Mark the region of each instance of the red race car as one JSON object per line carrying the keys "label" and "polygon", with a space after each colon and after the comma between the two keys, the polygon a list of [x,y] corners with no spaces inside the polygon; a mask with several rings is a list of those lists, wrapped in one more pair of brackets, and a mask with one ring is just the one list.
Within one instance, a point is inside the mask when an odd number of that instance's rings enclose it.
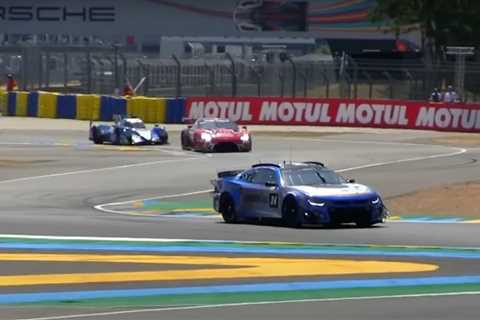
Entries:
{"label": "red race car", "polygon": [[249,152],[252,148],[252,138],[246,127],[240,127],[234,122],[228,119],[210,118],[202,118],[195,121],[193,125],[189,125],[187,129],[182,130],[181,137],[182,149],[186,150],[190,149],[195,151],[206,152]]}

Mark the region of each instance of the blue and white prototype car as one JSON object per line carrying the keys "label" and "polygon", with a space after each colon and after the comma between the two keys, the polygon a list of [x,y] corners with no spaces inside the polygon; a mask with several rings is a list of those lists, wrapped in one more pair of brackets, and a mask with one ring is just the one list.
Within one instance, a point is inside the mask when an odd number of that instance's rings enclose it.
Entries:
{"label": "blue and white prototype car", "polygon": [[299,163],[269,164],[257,164],[246,170],[219,172],[217,178],[212,181],[215,189],[213,197],[214,209],[221,214],[226,223],[233,223],[249,220],[258,220],[273,218],[281,219],[284,225],[291,227],[300,227],[305,224],[317,224],[335,226],[344,223],[354,223],[360,227],[369,227],[376,224],[385,222],[388,212],[379,193],[369,187],[357,183],[353,180],[348,181],[321,163],[315,162],[301,162]]}
{"label": "blue and white prototype car", "polygon": [[117,145],[148,145],[157,144],[159,145],[168,143],[168,134],[165,128],[162,128],[157,125],[150,129],[147,129],[142,119],[137,118],[117,118],[113,125],[108,125],[104,124],[94,125],[90,124],[89,139],[90,140],[97,144],[109,143]]}

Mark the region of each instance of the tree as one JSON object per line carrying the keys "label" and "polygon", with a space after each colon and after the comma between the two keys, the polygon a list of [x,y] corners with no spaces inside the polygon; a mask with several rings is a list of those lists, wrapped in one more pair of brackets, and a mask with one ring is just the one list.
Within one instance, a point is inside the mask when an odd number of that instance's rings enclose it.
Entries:
{"label": "tree", "polygon": [[440,56],[441,48],[448,45],[461,45],[476,46],[480,45],[480,36],[477,31],[480,26],[480,1],[476,0],[377,0],[376,6],[371,10],[371,20],[381,26],[385,26],[398,35],[414,27],[418,28],[421,34],[422,42],[422,46],[428,60],[429,57],[435,60]]}

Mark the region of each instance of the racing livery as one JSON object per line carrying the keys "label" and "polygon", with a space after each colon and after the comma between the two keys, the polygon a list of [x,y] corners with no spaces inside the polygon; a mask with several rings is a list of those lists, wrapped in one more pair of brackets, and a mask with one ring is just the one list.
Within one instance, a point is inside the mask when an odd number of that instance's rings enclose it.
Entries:
{"label": "racing livery", "polygon": [[213,180],[214,190],[213,199],[214,209],[222,215],[225,222],[232,223],[247,220],[258,220],[272,218],[282,219],[284,225],[291,227],[299,227],[306,224],[338,225],[344,223],[355,223],[360,227],[369,227],[375,224],[385,222],[388,212],[379,193],[364,185],[358,184],[352,180],[348,181],[320,163],[316,162],[307,162],[275,164],[258,164],[247,170],[235,171],[226,171],[218,173],[217,179]]}
{"label": "racing livery", "polygon": [[151,129],[147,128],[142,120],[138,118],[120,118],[116,117],[114,125],[108,125],[104,124],[94,125],[90,124],[89,139],[90,140],[97,144],[109,143],[119,145],[137,145],[160,144],[164,144],[168,143],[168,134],[165,128],[161,128],[156,125]]}
{"label": "racing livery", "polygon": [[228,119],[212,118],[202,118],[195,121],[193,125],[189,125],[187,129],[182,130],[181,135],[182,150],[190,149],[195,151],[208,152],[233,152],[237,151],[242,152],[249,152],[252,148],[252,138],[246,127],[240,127],[234,122]]}

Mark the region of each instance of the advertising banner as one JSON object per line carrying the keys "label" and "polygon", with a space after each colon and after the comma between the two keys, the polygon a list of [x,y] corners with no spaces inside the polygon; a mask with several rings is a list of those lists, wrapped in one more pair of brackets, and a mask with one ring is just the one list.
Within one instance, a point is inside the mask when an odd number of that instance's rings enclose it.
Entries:
{"label": "advertising banner", "polygon": [[332,126],[432,130],[460,132],[480,132],[480,104],[467,104],[459,103],[453,104],[433,103],[418,101],[386,100],[365,100],[335,99],[301,98],[253,97],[193,97],[186,100],[184,117],[190,119],[196,119],[204,117],[210,117],[229,118],[241,124]]}

